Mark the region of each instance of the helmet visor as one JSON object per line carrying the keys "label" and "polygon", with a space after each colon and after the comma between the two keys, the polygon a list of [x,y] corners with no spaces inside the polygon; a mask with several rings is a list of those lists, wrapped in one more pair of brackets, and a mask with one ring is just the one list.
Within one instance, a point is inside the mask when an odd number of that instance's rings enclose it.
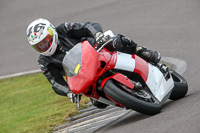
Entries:
{"label": "helmet visor", "polygon": [[40,42],[34,45],[32,45],[33,48],[40,53],[46,52],[51,46],[53,41],[53,34],[49,33],[51,34],[49,34]]}

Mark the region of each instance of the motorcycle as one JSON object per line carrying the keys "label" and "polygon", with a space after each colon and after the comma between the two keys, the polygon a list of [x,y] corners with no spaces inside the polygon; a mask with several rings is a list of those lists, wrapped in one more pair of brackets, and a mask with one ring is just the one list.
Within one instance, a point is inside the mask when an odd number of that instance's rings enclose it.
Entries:
{"label": "motorcycle", "polygon": [[188,85],[186,81],[183,77],[163,63],[159,63],[156,65],[147,62],[138,56],[124,53],[117,51],[110,51],[105,48],[108,45],[114,43],[115,36],[111,30],[104,33],[109,39],[108,41],[101,46],[92,47],[88,41],[84,41],[74,46],[71,50],[67,52],[63,60],[63,67],[66,73],[66,78],[70,89],[73,93],[78,94],[84,94],[84,95],[100,102],[108,105],[112,105],[128,109],[131,109],[138,112],[149,115],[154,115],[161,112],[162,106],[164,102],[168,99],[177,100],[185,96],[188,90]]}

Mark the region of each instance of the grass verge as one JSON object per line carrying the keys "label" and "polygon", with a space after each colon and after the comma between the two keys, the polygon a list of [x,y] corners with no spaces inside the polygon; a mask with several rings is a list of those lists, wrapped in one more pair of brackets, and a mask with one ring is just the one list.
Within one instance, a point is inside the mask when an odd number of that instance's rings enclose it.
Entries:
{"label": "grass verge", "polygon": [[0,106],[1,104],[0,115],[1,120],[0,123],[0,133],[37,133],[52,132],[55,127],[66,123],[65,119],[78,114],[78,110],[85,108],[84,104],[89,102],[89,99],[86,97],[82,97],[81,103],[81,107],[77,109],[77,104],[71,103],[69,99],[65,97],[57,95],[51,88],[51,86],[44,76],[40,73],[34,74],[23,76],[0,80]]}

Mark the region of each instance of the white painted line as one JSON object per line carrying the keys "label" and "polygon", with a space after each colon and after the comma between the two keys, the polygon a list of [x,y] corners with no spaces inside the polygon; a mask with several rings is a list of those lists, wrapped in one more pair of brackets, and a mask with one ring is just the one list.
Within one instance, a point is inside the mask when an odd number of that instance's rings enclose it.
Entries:
{"label": "white painted line", "polygon": [[21,72],[13,74],[2,76],[0,76],[0,80],[3,79],[14,77],[25,75],[34,73],[41,72],[41,70],[39,69],[35,70],[34,70],[23,72]]}
{"label": "white painted line", "polygon": [[185,72],[187,68],[187,62],[181,59],[170,57],[162,57],[161,60],[168,64],[172,65],[172,67],[175,71],[181,75],[183,75],[184,71]]}

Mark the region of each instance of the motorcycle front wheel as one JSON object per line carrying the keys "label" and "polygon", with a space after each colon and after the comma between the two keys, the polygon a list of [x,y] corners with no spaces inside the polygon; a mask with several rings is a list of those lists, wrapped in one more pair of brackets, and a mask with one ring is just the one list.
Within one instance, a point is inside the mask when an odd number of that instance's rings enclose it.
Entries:
{"label": "motorcycle front wheel", "polygon": [[116,85],[116,82],[113,81],[115,80],[109,79],[106,83],[103,89],[107,96],[118,103],[119,103],[125,106],[126,108],[134,110],[141,113],[149,115],[153,115],[157,114],[161,111],[162,107],[161,103],[154,97],[150,94],[144,90],[139,91],[137,92],[131,93],[127,91]]}

